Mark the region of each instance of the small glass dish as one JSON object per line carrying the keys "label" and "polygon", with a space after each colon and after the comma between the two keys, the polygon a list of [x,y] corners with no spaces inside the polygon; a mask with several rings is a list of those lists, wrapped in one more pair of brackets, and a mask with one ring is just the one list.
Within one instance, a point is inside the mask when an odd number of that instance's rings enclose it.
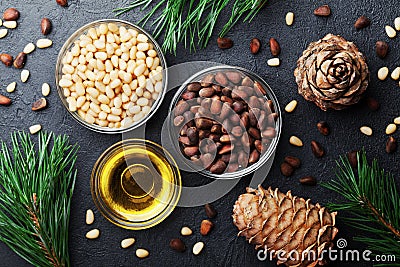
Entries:
{"label": "small glass dish", "polygon": [[181,193],[182,186],[181,181],[180,171],[171,155],[163,148],[157,144],[147,140],[139,139],[129,139],[117,143],[107,149],[99,158],[95,164],[91,176],[91,192],[95,204],[104,217],[111,222],[120,227],[133,230],[139,230],[152,227],[160,223],[170,215],[178,203]]}
{"label": "small glass dish", "polygon": [[[67,40],[64,44],[59,53],[56,64],[55,77],[58,93],[61,100],[64,106],[76,121],[85,127],[96,132],[108,134],[116,134],[126,132],[137,128],[143,125],[156,113],[162,102],[166,93],[168,80],[166,69],[167,68],[166,61],[160,46],[157,43],[152,36],[140,27],[136,25],[126,21],[115,19],[102,19],[87,24],[74,32]],[[159,58],[159,64],[162,68],[162,90],[159,94],[157,99],[153,102],[150,111],[143,118],[124,128],[124,127],[117,128],[103,127],[97,124],[92,124],[87,122],[79,115],[77,111],[74,112],[70,111],[67,99],[64,95],[63,89],[59,84],[62,77],[63,59],[65,56],[71,49],[82,34],[87,34],[89,29],[98,27],[105,23],[112,23],[117,25],[118,27],[123,26],[127,29],[132,29],[143,34],[148,38],[148,42],[152,45],[157,54],[156,56]]]}
{"label": "small glass dish", "polygon": [[[274,93],[268,84],[260,77],[256,74],[246,69],[232,66],[216,66],[202,70],[188,79],[178,90],[175,94],[170,106],[169,141],[171,144],[169,148],[171,152],[181,168],[190,172],[199,172],[208,177],[218,179],[236,179],[247,175],[255,171],[268,161],[274,154],[281,134],[282,120],[281,113],[278,101]],[[203,153],[201,147],[201,141],[198,145],[199,151],[192,159],[189,155],[184,155],[183,148],[186,147],[182,142],[178,140],[182,132],[182,127],[186,125],[191,118],[196,120],[196,115],[203,107],[203,112],[211,114],[211,112],[213,117],[204,116],[213,120],[223,113],[213,113],[211,106],[202,106],[202,100],[207,99],[222,101],[222,95],[218,96],[201,96],[198,91],[195,98],[190,100],[185,100],[188,102],[193,101],[186,110],[192,112],[190,119],[186,117],[178,111],[184,119],[181,125],[177,127],[175,119],[177,115],[175,109],[178,103],[182,103],[182,97],[190,98],[191,92],[187,93],[187,88],[190,83],[205,83],[205,86],[211,87],[218,84],[214,76],[212,81],[209,80],[210,75],[215,75],[220,72],[227,73],[240,73],[241,79],[248,77],[254,82],[252,86],[257,82],[264,89],[265,93],[259,94],[258,98],[273,105],[272,108],[265,108],[266,104],[259,109],[266,112],[264,114],[273,114],[274,118],[269,126],[274,133],[274,137],[266,141],[264,146],[264,141],[261,141],[264,147],[259,153],[257,162],[242,165],[238,163],[230,170],[231,159],[230,154],[224,173],[212,173],[209,167],[204,167],[202,159]],[[211,136],[213,133],[211,129],[211,135],[205,138],[211,139],[216,144],[217,149],[211,162],[215,163],[216,160],[221,159],[215,156],[220,154],[221,145],[227,144]],[[250,144],[246,152],[249,160],[252,151],[254,151],[255,147],[253,142],[249,142]],[[237,91],[243,81],[244,80],[240,80],[235,86],[229,85]],[[217,134],[217,136],[231,134],[230,130]],[[217,122],[224,128],[225,126],[221,119]],[[238,122],[234,125],[240,125],[244,130],[242,122]],[[205,145],[207,146],[213,146],[212,142]],[[219,85],[222,89],[226,89],[220,83]],[[264,132],[261,127],[259,132]],[[234,83],[228,80],[228,84]],[[248,102],[245,106],[251,106]],[[192,111],[192,107],[198,111]],[[241,149],[239,144],[237,150]],[[239,97],[243,103],[245,101]],[[213,125],[217,124],[214,120]],[[234,113],[240,117],[241,115]],[[209,134],[210,130],[206,130]],[[185,139],[185,143],[189,139]],[[200,157],[200,161],[196,161]],[[242,136],[245,135],[242,131]],[[257,118],[257,125],[259,123]],[[196,126],[198,131],[200,129]]]}

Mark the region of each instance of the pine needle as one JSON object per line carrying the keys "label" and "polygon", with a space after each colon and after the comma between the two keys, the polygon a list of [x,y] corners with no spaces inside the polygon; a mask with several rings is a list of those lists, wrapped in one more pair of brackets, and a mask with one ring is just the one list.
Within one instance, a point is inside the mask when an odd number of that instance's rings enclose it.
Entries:
{"label": "pine needle", "polygon": [[[157,38],[164,32],[163,38],[164,40],[162,46],[163,50],[176,54],[177,47],[179,43],[183,43],[185,47],[195,50],[197,46],[203,49],[208,44],[220,15],[229,3],[233,2],[232,12],[230,17],[219,34],[220,37],[225,36],[232,28],[237,23],[243,18],[244,22],[250,22],[267,2],[266,0],[184,0],[161,0],[157,1],[149,0],[136,0],[127,5],[129,6],[113,9],[117,16],[136,9],[145,10],[154,2],[154,5],[146,15],[139,22],[144,26],[151,17],[157,17],[152,24],[154,28],[153,34]],[[164,10],[159,11],[163,6]]]}
{"label": "pine needle", "polygon": [[5,142],[1,141],[0,162],[0,240],[10,247],[17,254],[34,266],[70,267],[68,247],[68,233],[71,199],[73,192],[76,176],[74,166],[76,159],[77,147],[70,145],[66,136],[56,136],[52,134],[40,133],[38,137],[38,148],[32,141],[29,134],[21,132],[11,134],[11,149],[8,148]]}
{"label": "pine needle", "polygon": [[[337,179],[322,185],[338,193],[344,197],[345,202],[341,203],[335,203],[327,206],[332,210],[344,210],[353,216],[346,218],[349,225],[365,232],[365,236],[355,238],[356,241],[364,242],[375,254],[381,253],[388,255],[395,255],[396,259],[400,259],[400,198],[394,177],[379,167],[377,160],[373,160],[371,165],[367,162],[366,152],[358,153],[358,166],[357,171],[353,170],[347,158],[342,156],[338,164]],[[395,266],[395,263],[391,262],[386,266]],[[385,266],[385,263],[381,263],[380,266]]]}

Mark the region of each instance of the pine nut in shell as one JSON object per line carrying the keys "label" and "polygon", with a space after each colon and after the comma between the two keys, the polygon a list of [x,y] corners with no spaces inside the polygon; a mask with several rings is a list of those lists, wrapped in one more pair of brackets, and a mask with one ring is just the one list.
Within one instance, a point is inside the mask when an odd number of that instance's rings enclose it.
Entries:
{"label": "pine nut in shell", "polygon": [[285,111],[289,113],[293,112],[297,106],[297,101],[295,100],[293,100],[287,104],[285,108]]}
{"label": "pine nut in shell", "polygon": [[203,249],[205,244],[204,243],[200,241],[200,242],[195,243],[193,247],[193,250],[192,251],[194,255],[199,255]]}
{"label": "pine nut in shell", "polygon": [[9,93],[11,93],[15,91],[16,86],[16,82],[14,82],[10,83],[6,88],[6,91]]}
{"label": "pine nut in shell", "polygon": [[364,135],[371,136],[373,132],[372,130],[373,129],[368,126],[364,126],[360,127],[361,134],[362,132]]}
{"label": "pine nut in shell", "polygon": [[89,208],[86,212],[86,224],[89,225],[93,224],[95,217],[94,219],[94,214],[92,210],[90,209]]}
{"label": "pine nut in shell", "polygon": [[97,239],[99,237],[100,233],[99,229],[94,229],[90,230],[90,231],[86,233],[86,238],[89,239]]}
{"label": "pine nut in shell", "polygon": [[149,252],[145,249],[140,248],[136,250],[136,256],[139,258],[145,258],[149,256]]}
{"label": "pine nut in shell", "polygon": [[385,133],[388,135],[393,134],[397,129],[397,128],[396,124],[393,123],[389,124],[386,128]]}
{"label": "pine nut in shell", "polygon": [[121,247],[123,248],[127,248],[131,246],[135,243],[135,239],[133,238],[125,238],[127,239],[123,239],[121,242]]}
{"label": "pine nut in shell", "polygon": [[291,136],[289,140],[290,144],[291,144],[298,147],[302,147],[303,145],[303,143],[301,139],[296,136],[292,135],[294,136]]}

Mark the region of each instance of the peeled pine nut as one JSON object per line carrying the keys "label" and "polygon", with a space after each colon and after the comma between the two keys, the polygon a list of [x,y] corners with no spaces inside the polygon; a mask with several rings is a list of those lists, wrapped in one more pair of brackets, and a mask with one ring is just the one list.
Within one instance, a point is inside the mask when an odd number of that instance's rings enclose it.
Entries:
{"label": "peeled pine nut", "polygon": [[25,47],[23,51],[25,54],[29,54],[33,52],[35,49],[36,48],[34,44],[32,43],[28,43]]}
{"label": "peeled pine nut", "polygon": [[290,144],[291,144],[298,147],[302,147],[303,145],[303,143],[301,139],[296,136],[291,136],[289,140]]}
{"label": "peeled pine nut", "polygon": [[295,100],[293,100],[287,104],[285,108],[285,111],[289,113],[290,113],[294,111],[297,105],[297,101]]}
{"label": "peeled pine nut", "polygon": [[31,126],[29,129],[29,130],[32,135],[38,133],[42,128],[43,127],[39,124],[38,124]]}
{"label": "peeled pine nut", "polygon": [[100,233],[99,229],[94,229],[90,230],[90,231],[86,233],[86,238],[89,239],[97,239],[99,237]]}
{"label": "peeled pine nut", "polygon": [[280,59],[278,58],[271,58],[273,59],[269,59],[267,62],[268,67],[269,66],[276,67],[280,65]]}
{"label": "peeled pine nut", "polygon": [[396,124],[389,124],[386,128],[385,134],[386,133],[388,135],[393,134],[397,129],[397,128]]}
{"label": "peeled pine nut", "polygon": [[360,127],[361,134],[362,133],[368,136],[371,136],[373,132],[371,128],[367,126],[364,126]]}
{"label": "peeled pine nut", "polygon": [[4,21],[3,24],[3,26],[9,29],[15,29],[17,26],[17,22],[15,21]]}
{"label": "peeled pine nut", "polygon": [[16,82],[13,82],[9,84],[6,89],[7,92],[10,93],[14,92],[16,87]]}
{"label": "peeled pine nut", "polygon": [[193,249],[192,251],[194,255],[199,255],[203,249],[204,247],[204,243],[202,242],[198,242],[194,244]]}
{"label": "peeled pine nut", "polygon": [[290,26],[293,24],[294,20],[294,13],[292,12],[288,12],[286,15],[286,23],[289,27]]}
{"label": "peeled pine nut", "polygon": [[42,90],[42,95],[44,96],[48,96],[50,93],[50,87],[48,83],[43,83],[41,90]]}
{"label": "peeled pine nut", "polygon": [[27,81],[30,75],[30,72],[27,70],[22,70],[21,75],[21,81],[24,83]]}
{"label": "peeled pine nut", "polygon": [[8,31],[7,29],[0,29],[0,39],[5,37],[7,35]]}
{"label": "peeled pine nut", "polygon": [[92,210],[90,209],[89,208],[86,212],[86,224],[89,225],[93,224],[94,220],[94,214]]}
{"label": "peeled pine nut", "polygon": [[384,80],[386,79],[389,73],[389,69],[387,67],[383,67],[379,69],[378,72],[378,79],[383,81]]}
{"label": "peeled pine nut", "polygon": [[396,37],[397,33],[396,30],[392,27],[388,25],[386,27],[385,25],[385,30],[389,38],[393,38]]}
{"label": "peeled pine nut", "polygon": [[121,247],[123,248],[127,248],[131,246],[135,243],[135,239],[133,238],[128,238],[121,241]]}
{"label": "peeled pine nut", "polygon": [[149,252],[147,250],[143,249],[139,248],[141,249],[137,249],[136,252],[136,256],[139,258],[145,258],[149,256]]}
{"label": "peeled pine nut", "polygon": [[188,227],[183,227],[181,230],[181,235],[186,236],[192,235],[192,230]]}
{"label": "peeled pine nut", "polygon": [[42,49],[52,46],[52,41],[49,39],[38,39],[36,45],[37,47]]}

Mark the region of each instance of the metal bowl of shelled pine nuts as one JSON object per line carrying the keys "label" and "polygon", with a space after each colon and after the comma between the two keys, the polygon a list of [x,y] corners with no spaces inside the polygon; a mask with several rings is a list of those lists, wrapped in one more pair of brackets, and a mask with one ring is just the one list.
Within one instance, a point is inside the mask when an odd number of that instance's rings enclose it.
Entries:
{"label": "metal bowl of shelled pine nuts", "polygon": [[105,19],[92,22],[82,27],[69,37],[61,49],[58,58],[56,68],[56,81],[58,92],[63,104],[69,112],[79,123],[93,131],[110,134],[122,133],[142,126],[158,109],[165,95],[167,86],[166,62],[160,47],[150,34],[134,24],[125,21],[113,19]]}

